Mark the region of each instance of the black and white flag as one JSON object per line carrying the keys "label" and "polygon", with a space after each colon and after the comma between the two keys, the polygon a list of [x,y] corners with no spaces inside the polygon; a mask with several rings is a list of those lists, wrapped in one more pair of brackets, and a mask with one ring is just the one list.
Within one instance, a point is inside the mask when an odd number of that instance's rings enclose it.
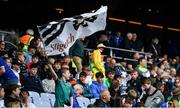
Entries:
{"label": "black and white flag", "polygon": [[105,29],[106,25],[107,10],[107,6],[104,6],[102,7],[96,11],[93,11],[89,13],[86,13],[69,18],[63,18],[62,20],[58,21],[54,21],[47,24],[40,26],[36,26],[38,27],[41,38],[45,46],[45,49],[48,56],[51,55],[56,55],[64,53],[68,54],[69,50],[70,47],[74,44],[75,40],[81,37],[88,36],[98,31],[103,30]]}

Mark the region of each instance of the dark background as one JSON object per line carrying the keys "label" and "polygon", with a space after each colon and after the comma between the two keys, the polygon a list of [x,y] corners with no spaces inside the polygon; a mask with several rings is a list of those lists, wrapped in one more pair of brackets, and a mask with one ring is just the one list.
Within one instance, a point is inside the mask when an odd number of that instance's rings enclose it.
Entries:
{"label": "dark background", "polygon": [[[167,26],[168,27],[180,28],[180,17],[179,13],[180,11],[180,7],[177,0],[0,0],[0,30],[13,29],[17,28],[24,31],[28,28],[32,28],[36,30],[36,26],[44,24],[54,20],[59,20],[65,17],[71,17],[75,15],[87,12],[96,9],[100,8],[101,5],[108,5],[108,17],[122,18],[128,20],[139,21],[143,23],[141,26],[125,23],[121,23],[107,20],[108,24],[106,29],[114,31],[117,30],[121,31],[124,35],[128,32],[136,32],[144,43],[149,43],[153,37],[158,37],[163,47],[163,52],[167,52],[168,43],[172,40],[176,45],[179,50],[180,36],[180,32],[171,31],[167,30]],[[162,29],[153,28],[145,27],[146,23],[161,25],[165,27]],[[63,8],[64,10],[60,15],[54,8]]]}

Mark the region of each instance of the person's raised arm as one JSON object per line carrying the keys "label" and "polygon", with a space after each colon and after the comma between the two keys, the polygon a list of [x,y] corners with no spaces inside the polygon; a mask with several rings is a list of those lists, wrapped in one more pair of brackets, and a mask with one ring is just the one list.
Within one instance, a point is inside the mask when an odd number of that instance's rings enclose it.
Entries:
{"label": "person's raised arm", "polygon": [[56,80],[58,79],[58,77],[53,68],[51,64],[48,64],[48,65],[50,69],[50,71],[52,74],[53,79]]}

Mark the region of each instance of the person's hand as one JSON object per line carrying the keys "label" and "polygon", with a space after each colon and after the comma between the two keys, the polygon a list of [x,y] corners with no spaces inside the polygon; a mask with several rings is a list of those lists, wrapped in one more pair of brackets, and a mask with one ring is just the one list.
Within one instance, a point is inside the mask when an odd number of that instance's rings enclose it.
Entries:
{"label": "person's hand", "polygon": [[23,97],[25,102],[29,102],[29,96],[27,92],[23,92],[22,94],[22,98]]}

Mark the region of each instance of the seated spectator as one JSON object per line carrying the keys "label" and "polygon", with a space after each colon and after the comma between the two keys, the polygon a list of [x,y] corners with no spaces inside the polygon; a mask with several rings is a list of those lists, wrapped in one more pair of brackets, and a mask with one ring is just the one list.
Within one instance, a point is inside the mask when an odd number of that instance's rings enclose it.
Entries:
{"label": "seated spectator", "polygon": [[45,75],[46,77],[46,78],[42,80],[42,85],[45,92],[51,93],[55,93],[55,82],[52,77],[52,74],[50,73],[50,69],[47,73],[43,73],[47,75]]}
{"label": "seated spectator", "polygon": [[20,80],[20,74],[19,76],[20,70],[20,64],[17,60],[13,60],[12,65],[12,69],[14,73],[18,79],[18,85],[22,86],[21,85]]}
{"label": "seated spectator", "polygon": [[20,108],[21,107],[20,94],[20,90],[19,85],[13,84],[14,85],[9,85],[5,88],[5,92],[4,103],[5,107],[6,107],[18,108],[16,107]]}
{"label": "seated spectator", "polygon": [[96,73],[95,77],[96,75],[96,81],[93,81],[91,85],[90,86],[91,90],[93,94],[94,98],[99,98],[100,94],[100,91],[106,88],[103,84],[103,80],[104,76],[102,72],[97,72],[99,73]]}
{"label": "seated spectator", "polygon": [[[175,88],[173,91],[173,96],[169,103],[169,106],[175,108],[179,108],[180,106],[180,88]],[[171,104],[170,105],[170,103],[171,103]]]}
{"label": "seated spectator", "polygon": [[18,78],[17,77],[12,70],[7,64],[1,56],[0,57],[0,71],[1,77],[3,81],[3,82],[0,83],[7,84],[17,84],[18,82]]}
{"label": "seated spectator", "polygon": [[139,64],[136,68],[136,69],[138,72],[141,78],[142,77],[150,77],[150,73],[148,69],[146,67],[146,60],[144,58],[140,58],[138,61]]}
{"label": "seated spectator", "polygon": [[35,54],[36,48],[33,46],[29,46],[28,48],[28,52],[27,52],[24,54],[25,58],[25,63],[27,64],[31,62],[32,60],[32,55]]}
{"label": "seated spectator", "polygon": [[54,70],[60,79],[61,75],[60,77],[61,74],[60,70],[61,68],[61,61],[60,60],[56,60],[54,63],[53,68],[54,66]]}
{"label": "seated spectator", "polygon": [[93,84],[92,83],[93,78],[92,80],[93,76],[93,73],[89,67],[87,66],[83,66],[82,71],[83,69],[83,73],[84,72],[87,74],[86,79],[86,83],[89,85]]}
{"label": "seated spectator", "polygon": [[82,85],[83,89],[83,96],[87,98],[93,98],[93,95],[91,91],[90,87],[86,82],[86,78],[87,74],[85,72],[81,72],[79,76],[79,80],[77,80],[77,83],[81,85]]}
{"label": "seated spectator", "polygon": [[157,89],[151,85],[151,80],[148,78],[143,78],[142,81],[142,92],[138,100],[138,102],[141,102],[141,105],[139,106],[148,107],[158,107],[161,103],[165,101],[163,94]]}
{"label": "seated spectator", "polygon": [[4,87],[2,86],[0,86],[0,108],[3,108],[4,106],[4,94],[5,96]]}
{"label": "seated spectator", "polygon": [[39,58],[38,55],[32,55],[32,61],[27,64],[28,72],[30,69],[30,65],[33,64],[37,64],[38,65]]}
{"label": "seated spectator", "polygon": [[175,80],[175,86],[176,88],[180,88],[180,77],[177,76]]}
{"label": "seated spectator", "polygon": [[127,83],[128,87],[127,91],[128,89],[128,91],[132,89],[136,90],[136,92],[140,93],[141,91],[141,83],[139,78],[138,77],[138,72],[136,70],[132,70],[134,71],[131,71],[130,76],[131,74],[131,78]]}
{"label": "seated spectator", "polygon": [[97,99],[95,103],[93,104],[97,107],[107,107],[105,108],[110,107],[111,107],[109,103],[110,101],[111,96],[109,91],[106,89],[105,89],[101,91],[100,94],[100,99]]}
{"label": "seated spectator", "polygon": [[113,80],[115,75],[115,71],[114,70],[110,70],[107,75],[107,77],[104,82],[104,83],[106,87],[106,88],[110,88],[111,84],[112,84],[112,80]]}
{"label": "seated spectator", "polygon": [[74,88],[73,102],[73,107],[80,108],[80,104],[78,102],[77,97],[81,97],[83,93],[83,86],[79,84],[75,84],[77,85],[74,85],[73,89]]}
{"label": "seated spectator", "polygon": [[34,104],[30,102],[29,93],[27,89],[22,88],[20,94],[20,98],[22,105],[23,108],[36,108]]}
{"label": "seated spectator", "polygon": [[34,91],[39,93],[44,92],[42,85],[42,83],[38,75],[37,76],[38,69],[36,65],[37,64],[31,64],[30,69],[30,70],[29,74],[25,77],[23,82],[22,85],[23,87],[24,85],[24,88],[28,89],[30,91]]}
{"label": "seated spectator", "polygon": [[121,107],[120,105],[119,107],[132,108],[133,104],[133,103],[132,99],[128,98],[125,98],[124,102]]}
{"label": "seated spectator", "polygon": [[115,79],[114,80],[113,78],[112,83],[109,89],[109,90],[111,97],[111,103],[110,101],[111,105],[112,105],[116,104],[114,103],[117,97],[121,96],[120,85],[120,84],[119,80]]}

